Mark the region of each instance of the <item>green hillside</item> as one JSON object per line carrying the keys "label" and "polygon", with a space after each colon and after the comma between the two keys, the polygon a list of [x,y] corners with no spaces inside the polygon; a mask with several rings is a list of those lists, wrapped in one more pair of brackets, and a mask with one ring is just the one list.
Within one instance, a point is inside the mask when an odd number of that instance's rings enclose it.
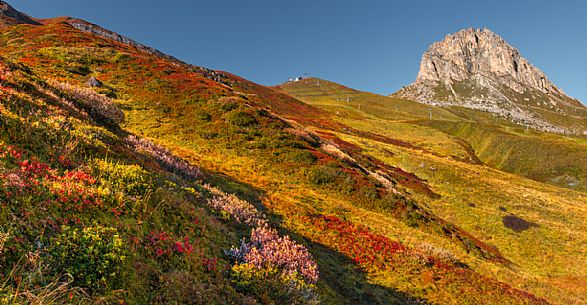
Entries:
{"label": "green hillside", "polygon": [[486,164],[492,167],[536,180],[563,187],[587,192],[587,163],[583,162],[587,156],[587,139],[583,138],[542,133],[518,128],[472,123],[458,123],[442,121],[422,122],[421,124],[434,127],[453,136],[467,141],[473,148],[480,159]]}
{"label": "green hillside", "polygon": [[[376,140],[340,134],[342,138],[362,148],[369,155],[414,174],[428,182],[431,188],[440,195],[440,199],[433,200],[417,195],[418,200],[431,208],[434,212],[495,246],[516,264],[518,274],[525,273],[526,286],[549,294],[553,294],[552,285],[569,289],[569,295],[579,295],[578,299],[571,297],[570,302],[585,299],[581,287],[585,282],[585,270],[576,269],[587,259],[585,255],[577,256],[575,250],[581,247],[580,243],[574,243],[575,238],[582,240],[584,223],[581,219],[585,214],[586,194],[557,187],[583,189],[583,184],[569,185],[570,180],[552,178],[556,176],[575,174],[579,177],[571,182],[583,181],[585,152],[584,139],[524,130],[508,122],[497,119],[491,115],[464,108],[432,109],[432,120],[424,118],[404,119],[400,116],[384,116],[363,104],[369,104],[369,98],[362,99],[361,111],[356,108],[352,118],[343,114],[347,106],[333,106],[331,102],[340,92],[321,91],[312,85],[318,81],[311,80],[282,84],[278,88],[311,104],[331,111],[337,120],[360,130],[406,141],[413,146],[399,146]],[[376,105],[387,104],[393,113],[398,99],[376,96],[372,102]],[[423,105],[413,102],[402,101],[408,112],[421,109]],[[518,281],[510,274],[503,274],[492,266],[488,269],[493,274],[499,274],[510,281]],[[436,118],[444,115],[446,110],[449,114],[444,119]],[[376,95],[356,93],[364,97]],[[520,177],[525,176],[547,184]],[[505,173],[499,170],[507,171],[517,175]]]}
{"label": "green hillside", "polygon": [[[587,194],[543,183],[482,165],[475,141],[468,142],[460,124],[481,124],[454,109],[431,108],[414,102],[364,93],[321,80],[311,79],[274,88],[262,86],[232,74],[190,65],[79,19],[58,18],[0,27],[0,183],[0,303],[15,304],[448,304],[573,304],[587,299],[587,254],[582,250],[586,241]],[[502,121],[498,130],[508,130]]]}
{"label": "green hillside", "polygon": [[[587,167],[586,163],[581,161],[587,158],[586,137],[566,136],[540,132],[524,128],[488,113],[456,106],[444,108],[430,106],[402,99],[361,92],[324,80],[306,79],[298,82],[282,84],[278,88],[308,103],[330,111],[334,114],[336,119],[351,126],[378,133],[384,132],[391,137],[404,140],[430,151],[455,158],[465,158],[472,153],[483,163],[500,170],[519,175],[542,182],[580,191],[587,190],[585,175]],[[355,96],[349,103],[339,103],[341,96]]]}

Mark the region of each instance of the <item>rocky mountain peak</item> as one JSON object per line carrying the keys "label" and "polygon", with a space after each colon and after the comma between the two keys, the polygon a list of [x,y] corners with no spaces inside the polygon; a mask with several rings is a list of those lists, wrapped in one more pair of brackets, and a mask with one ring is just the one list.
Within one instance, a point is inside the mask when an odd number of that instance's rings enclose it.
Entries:
{"label": "rocky mountain peak", "polygon": [[37,25],[41,23],[36,21],[27,15],[22,13],[15,9],[5,1],[0,0],[0,25],[28,24],[33,24]]}
{"label": "rocky mountain peak", "polygon": [[587,134],[583,123],[563,127],[560,122],[569,121],[569,117],[578,118],[578,122],[587,117],[587,108],[580,102],[567,96],[550,81],[542,71],[535,67],[514,48],[499,36],[488,29],[475,29],[469,28],[447,36],[441,41],[433,43],[423,55],[416,81],[409,86],[403,88],[393,95],[439,106],[458,106],[490,112],[519,124],[550,132]]}
{"label": "rocky mountain peak", "polygon": [[426,83],[435,82],[442,82],[451,83],[455,81],[462,81],[478,75],[494,79],[519,93],[523,93],[528,87],[545,92],[561,92],[548,78],[544,73],[529,63],[526,59],[521,56],[519,51],[510,45],[499,36],[488,29],[475,29],[469,28],[447,36],[443,41],[433,43],[429,49],[423,55],[417,81]]}

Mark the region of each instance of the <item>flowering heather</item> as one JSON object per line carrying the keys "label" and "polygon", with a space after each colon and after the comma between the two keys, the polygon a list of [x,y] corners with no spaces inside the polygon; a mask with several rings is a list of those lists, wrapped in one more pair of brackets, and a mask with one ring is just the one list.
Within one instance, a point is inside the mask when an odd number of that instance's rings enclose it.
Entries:
{"label": "flowering heather", "polygon": [[287,236],[280,237],[277,231],[269,227],[267,219],[250,203],[239,198],[233,194],[227,194],[220,190],[209,185],[203,186],[212,193],[212,198],[207,201],[208,205],[214,210],[228,214],[238,222],[253,228],[251,235],[250,243],[243,239],[239,248],[233,248],[227,253],[241,264],[248,264],[259,269],[269,269],[276,268],[282,271],[283,276],[289,276],[300,275],[303,279],[309,283],[316,283],[318,279],[318,271],[317,266],[308,250],[304,246],[300,245],[293,241]]}
{"label": "flowering heather", "polygon": [[126,144],[131,148],[146,153],[156,160],[162,167],[178,175],[183,178],[191,180],[195,180],[201,178],[201,173],[200,169],[192,165],[188,162],[174,155],[166,149],[149,141],[149,140],[137,137],[133,135],[129,135],[125,140]]}
{"label": "flowering heather", "polygon": [[250,203],[240,199],[233,194],[227,194],[216,188],[206,184],[204,187],[212,193],[212,198],[207,200],[207,203],[212,209],[226,213],[232,217],[238,222],[251,227],[259,227],[264,225],[268,222],[263,215],[257,211],[257,209]]}
{"label": "flowering heather", "polygon": [[309,283],[315,284],[318,279],[318,268],[311,255],[305,247],[293,241],[287,236],[280,237],[276,230],[272,229],[267,226],[262,226],[252,230],[250,242],[242,241],[240,248],[234,248],[228,253],[242,264],[249,264],[261,269],[266,269],[277,268],[281,270],[284,276],[300,275]]}
{"label": "flowering heather", "polygon": [[113,123],[118,124],[122,123],[124,120],[124,113],[114,104],[113,100],[103,95],[97,93],[90,89],[82,88],[65,83],[62,83],[54,81],[50,81],[49,84],[71,96],[75,100],[92,115],[98,116]]}

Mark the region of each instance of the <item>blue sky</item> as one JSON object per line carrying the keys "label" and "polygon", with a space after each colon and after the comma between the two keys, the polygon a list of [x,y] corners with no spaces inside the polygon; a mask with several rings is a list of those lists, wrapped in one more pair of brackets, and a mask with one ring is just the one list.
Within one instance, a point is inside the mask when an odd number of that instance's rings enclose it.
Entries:
{"label": "blue sky", "polygon": [[272,85],[304,73],[341,83],[357,89],[383,94],[388,94],[413,81],[418,71],[421,55],[433,41],[440,40],[446,35],[468,27],[487,27],[498,34],[515,47],[532,63],[541,69],[566,93],[587,103],[587,1],[437,1],[377,1],[373,0],[351,1],[302,0],[296,1],[268,0],[209,0],[205,1],[157,0],[7,0],[16,8],[35,17],[75,16],[113,30],[193,64],[232,72],[259,83]]}

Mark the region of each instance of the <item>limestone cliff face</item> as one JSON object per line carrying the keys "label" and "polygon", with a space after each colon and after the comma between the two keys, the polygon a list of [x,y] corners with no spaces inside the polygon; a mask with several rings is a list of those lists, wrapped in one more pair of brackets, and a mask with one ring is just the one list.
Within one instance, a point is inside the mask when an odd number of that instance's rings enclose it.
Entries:
{"label": "limestone cliff face", "polygon": [[[587,115],[587,108],[578,101],[567,96],[549,80],[545,74],[522,57],[520,52],[494,33],[487,29],[465,29],[451,35],[446,36],[444,40],[432,44],[422,57],[420,68],[416,81],[412,85],[405,87],[393,95],[415,100],[424,103],[442,106],[460,106],[494,113],[511,121],[541,130],[564,133],[582,132],[587,129],[585,122]],[[579,118],[579,124],[571,128],[555,123],[551,117],[570,116]]]}
{"label": "limestone cliff face", "polygon": [[524,92],[526,86],[545,92],[553,91],[560,92],[543,72],[533,66],[524,58],[520,55],[519,51],[511,46],[500,37],[487,29],[467,29],[448,36],[442,41],[434,43],[423,56],[418,76],[416,82],[442,82],[463,81],[475,75],[481,75],[498,79],[510,88],[520,93]]}

